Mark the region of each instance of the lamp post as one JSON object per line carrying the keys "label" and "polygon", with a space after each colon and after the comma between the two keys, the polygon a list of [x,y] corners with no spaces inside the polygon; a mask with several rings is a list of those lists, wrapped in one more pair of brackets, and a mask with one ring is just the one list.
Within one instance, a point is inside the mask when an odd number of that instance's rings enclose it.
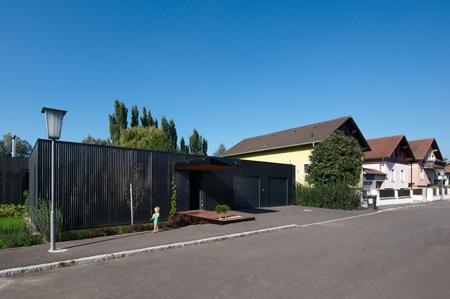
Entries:
{"label": "lamp post", "polygon": [[64,115],[66,114],[66,111],[51,108],[43,107],[41,113],[45,113],[46,125],[48,133],[48,138],[52,140],[51,153],[51,200],[50,223],[50,248],[49,252],[56,252],[55,243],[55,218],[54,214],[55,206],[55,154],[56,142],[60,137]]}

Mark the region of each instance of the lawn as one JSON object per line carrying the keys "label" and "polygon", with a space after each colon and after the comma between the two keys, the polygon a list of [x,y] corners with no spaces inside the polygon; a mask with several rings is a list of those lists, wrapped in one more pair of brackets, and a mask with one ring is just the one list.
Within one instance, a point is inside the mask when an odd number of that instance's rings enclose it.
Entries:
{"label": "lawn", "polygon": [[31,235],[28,230],[22,215],[18,216],[0,217],[0,249],[16,247],[36,245],[42,243],[41,237]]}

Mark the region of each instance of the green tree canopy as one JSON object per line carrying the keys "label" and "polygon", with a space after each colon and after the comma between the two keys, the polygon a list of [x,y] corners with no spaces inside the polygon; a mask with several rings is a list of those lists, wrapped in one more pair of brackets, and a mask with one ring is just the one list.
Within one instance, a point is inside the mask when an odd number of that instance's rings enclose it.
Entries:
{"label": "green tree canopy", "polygon": [[109,115],[109,128],[111,137],[112,144],[117,145],[119,144],[120,134],[121,130],[126,129],[128,124],[127,120],[128,110],[123,102],[119,101],[120,100],[115,100],[114,105],[114,113]]}
{"label": "green tree canopy", "polygon": [[108,139],[106,139],[96,138],[90,135],[87,135],[84,139],[83,137],[82,143],[90,144],[105,145],[111,145],[111,141]]}
{"label": "green tree canopy", "polygon": [[184,138],[182,137],[180,141],[180,152],[184,153],[189,154],[189,148],[186,144]]}
{"label": "green tree canopy", "polygon": [[154,122],[150,109],[148,109],[148,112],[146,107],[143,107],[142,116],[140,119],[141,121],[141,125],[144,127],[149,127],[154,126]]}
{"label": "green tree canopy", "polygon": [[[13,134],[12,136],[11,132],[6,134],[2,136],[4,137],[0,140],[0,156],[9,156],[11,155]],[[23,156],[21,157],[28,156],[31,152],[32,148],[28,141],[26,141],[26,140],[16,136],[16,156]]]}
{"label": "green tree canopy", "polygon": [[207,153],[207,147],[208,147],[206,139],[205,139],[200,135],[196,129],[194,129],[192,134],[189,139],[189,147],[190,153],[200,155],[206,155]]}
{"label": "green tree canopy", "polygon": [[154,127],[135,127],[122,130],[120,138],[120,146],[126,147],[148,149],[152,150],[167,151],[171,151],[172,145],[170,139],[167,138],[162,130]]}
{"label": "green tree canopy", "polygon": [[208,144],[207,140],[202,137],[202,151],[204,155],[207,155],[208,148]]}
{"label": "green tree canopy", "polygon": [[362,169],[362,152],[358,143],[354,138],[345,136],[342,132],[338,131],[316,146],[313,151],[310,157],[311,164],[310,165],[306,177],[306,181],[312,185],[334,184],[337,182],[345,183],[352,186],[356,186],[360,182]]}
{"label": "green tree canopy", "polygon": [[226,150],[226,148],[223,143],[221,143],[218,148],[214,153],[213,156],[221,156]]}
{"label": "green tree canopy", "polygon": [[139,126],[139,111],[137,106],[136,105],[132,105],[131,108],[131,120],[130,125],[131,127],[135,127]]}

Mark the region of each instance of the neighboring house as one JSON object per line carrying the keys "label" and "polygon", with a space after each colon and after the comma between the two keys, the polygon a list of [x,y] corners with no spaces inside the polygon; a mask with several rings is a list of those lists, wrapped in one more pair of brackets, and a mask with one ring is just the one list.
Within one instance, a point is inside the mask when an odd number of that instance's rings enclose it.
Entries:
{"label": "neighboring house", "polygon": [[444,161],[436,140],[433,138],[424,139],[411,141],[409,143],[416,160],[412,165],[412,179],[413,187],[425,187],[442,186],[444,182],[444,171],[446,163]]}
{"label": "neighboring house", "polygon": [[348,136],[354,137],[360,145],[363,151],[371,150],[369,145],[353,119],[349,116],[340,118],[304,126],[245,139],[241,141],[223,154],[223,156],[257,161],[292,164],[296,167],[296,181],[300,183],[305,183],[305,175],[310,164],[310,155],[315,146],[336,131],[341,131]]}
{"label": "neighboring house", "polygon": [[445,180],[444,185],[446,186],[450,186],[450,164],[446,165],[445,169],[444,173],[445,171]]}
{"label": "neighboring house", "polygon": [[[366,173],[368,169],[375,170],[385,175],[384,180],[378,180],[375,185],[375,189],[407,189],[411,187],[411,166],[414,161],[414,155],[405,136],[403,135],[396,135],[398,136],[393,136],[371,139],[367,140],[370,147],[371,151],[364,152],[363,166]],[[370,180],[365,178],[366,182]]]}

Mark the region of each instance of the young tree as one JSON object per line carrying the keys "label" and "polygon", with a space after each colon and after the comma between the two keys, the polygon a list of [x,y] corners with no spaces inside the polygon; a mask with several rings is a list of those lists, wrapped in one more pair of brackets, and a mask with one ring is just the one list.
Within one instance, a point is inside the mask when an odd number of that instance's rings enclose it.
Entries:
{"label": "young tree", "polygon": [[159,127],[158,122],[158,121],[156,118],[154,121],[154,127],[158,128]]}
{"label": "young tree", "polygon": [[122,130],[120,138],[120,145],[126,147],[147,149],[165,151],[170,151],[172,147],[171,141],[165,135],[162,130],[154,127],[135,127]]}
{"label": "young tree", "polygon": [[137,211],[138,206],[142,204],[144,200],[144,180],[143,182],[144,174],[143,165],[134,161],[130,167],[130,171],[129,175],[130,179],[129,181],[129,185],[126,192],[127,203],[130,208],[131,222],[132,226],[134,223],[134,216],[136,209]]}
{"label": "young tree", "polygon": [[127,121],[128,110],[123,102],[118,101],[120,100],[115,100],[114,105],[114,113],[109,115],[109,128],[111,137],[110,138],[112,142],[112,144],[116,145],[119,144],[120,134],[121,130],[126,129],[128,124]]}
{"label": "young tree", "polygon": [[[4,137],[0,140],[0,157],[3,156],[9,156],[11,155],[12,147],[12,142],[13,136],[10,132],[6,134],[2,136]],[[32,148],[28,141],[26,141],[26,140],[16,136],[16,156],[20,156],[25,157],[30,155]]]}
{"label": "young tree", "polygon": [[135,127],[139,126],[139,111],[137,106],[136,105],[132,105],[131,108],[131,121],[130,125],[131,127]]}
{"label": "young tree", "polygon": [[362,152],[358,143],[354,138],[345,136],[342,132],[338,131],[330,136],[325,140],[317,145],[314,149],[310,157],[311,162],[306,177],[307,182],[312,185],[318,185],[335,184],[339,182],[352,186],[356,186],[360,182],[362,169]]}
{"label": "young tree", "polygon": [[82,143],[90,144],[105,145],[111,145],[111,141],[108,139],[106,139],[96,138],[90,135],[87,135],[87,136],[83,138]]}
{"label": "young tree", "polygon": [[180,152],[184,153],[189,154],[189,148],[185,143],[185,141],[183,137],[182,137],[180,141]]}
{"label": "young tree", "polygon": [[212,155],[217,157],[222,155],[226,150],[226,148],[223,143],[221,143],[218,148],[214,153],[214,154]]}

